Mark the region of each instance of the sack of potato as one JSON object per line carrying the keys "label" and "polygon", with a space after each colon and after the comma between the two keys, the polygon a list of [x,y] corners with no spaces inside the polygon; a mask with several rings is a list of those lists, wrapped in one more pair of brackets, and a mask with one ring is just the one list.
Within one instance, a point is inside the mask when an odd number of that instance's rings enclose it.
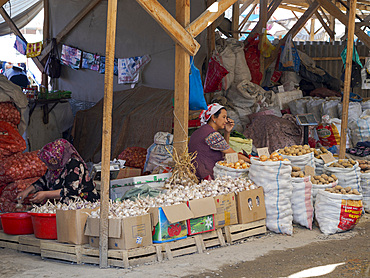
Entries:
{"label": "sack of potato", "polygon": [[331,188],[336,186],[337,184],[338,186],[338,178],[333,174],[329,176],[326,174],[322,174],[320,175],[316,175],[312,177],[311,176],[312,188],[312,192],[313,204],[315,204],[316,198],[316,196],[319,190],[324,190],[327,188]]}
{"label": "sack of potato", "polygon": [[310,180],[310,175],[305,177],[292,177],[292,185],[293,189],[292,194],[291,201],[293,213],[293,222],[308,228],[312,231],[313,213],[312,195],[311,192],[312,188],[312,184]]}
{"label": "sack of potato", "polygon": [[315,210],[315,217],[322,232],[327,235],[349,230],[355,227],[361,216],[363,206],[362,201],[362,195],[357,190],[350,187],[344,188],[338,185],[329,189],[319,191],[316,197]]}
{"label": "sack of potato", "polygon": [[360,183],[361,179],[361,175],[359,165],[359,163],[352,159],[340,159],[333,162],[328,163],[324,165],[324,172],[329,176],[333,173],[338,179],[338,184],[344,186],[350,186],[360,192],[362,192]]}
{"label": "sack of potato", "polygon": [[246,177],[248,173],[250,165],[250,164],[246,162],[243,160],[239,160],[238,162],[232,163],[228,163],[225,161],[220,161],[216,163],[213,169],[214,178],[222,177],[225,176],[229,176],[233,178],[239,178]]}
{"label": "sack of potato", "polygon": [[315,169],[315,173],[316,175],[320,175],[323,174],[324,166],[324,161],[321,157],[321,154],[325,154],[330,152],[326,149],[327,148],[322,147],[319,149],[315,149],[314,151],[314,155]]}
{"label": "sack of potato", "polygon": [[290,147],[285,147],[285,148],[278,151],[281,156],[290,160],[292,164],[292,166],[296,166],[302,168],[303,170],[306,165],[310,166],[315,169],[314,154],[313,155],[314,148],[310,148],[309,145],[294,145]]}
{"label": "sack of potato", "polygon": [[359,166],[361,170],[361,183],[360,181],[362,191],[363,199],[363,205],[366,212],[370,213],[370,165],[370,161],[358,160],[357,161],[359,162]]}
{"label": "sack of potato", "polygon": [[292,170],[291,163],[288,159],[284,160],[271,161],[267,160],[260,160],[263,156],[259,159],[251,158],[251,166],[249,172],[249,178],[258,186],[263,187],[265,196],[266,218],[266,227],[273,232],[292,235],[293,229],[292,220],[293,222],[293,213],[291,205],[292,187],[291,174]]}

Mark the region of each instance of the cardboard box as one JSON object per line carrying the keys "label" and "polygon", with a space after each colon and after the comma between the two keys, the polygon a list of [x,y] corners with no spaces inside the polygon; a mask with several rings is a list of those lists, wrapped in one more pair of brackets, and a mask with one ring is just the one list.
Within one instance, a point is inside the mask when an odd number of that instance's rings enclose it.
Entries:
{"label": "cardboard box", "polygon": [[119,172],[117,176],[116,175],[116,179],[120,179],[132,177],[141,176],[142,172],[142,169],[140,168],[126,167],[124,168],[119,170]]}
{"label": "cardboard box", "polygon": [[176,205],[157,208],[151,208],[149,212],[151,213],[153,228],[153,243],[160,243],[172,241],[182,239],[187,237],[187,231],[186,220],[194,217],[193,213],[189,209],[186,204],[180,204]]}
{"label": "cardboard box", "polygon": [[237,207],[239,224],[244,224],[267,218],[266,217],[266,212],[265,205],[263,188],[259,186],[259,188],[251,190],[246,190],[238,193],[236,196]]}
{"label": "cardboard box", "polygon": [[[150,214],[146,214],[140,216],[130,217],[119,219],[109,219],[108,226],[108,248],[111,249],[127,250],[129,249],[148,246],[152,244]],[[89,236],[89,244],[93,247],[99,247],[99,218],[93,218],[89,217],[86,224],[85,235]]]}
{"label": "cardboard box", "polygon": [[214,197],[213,196],[216,207],[217,213],[216,211],[215,218],[215,225],[216,229],[221,228],[225,226],[236,224],[238,223],[237,214],[235,195],[234,193],[229,193],[227,194]]}
{"label": "cardboard box", "polygon": [[193,235],[211,231],[215,230],[215,226],[214,215],[216,212],[216,208],[215,203],[212,197],[207,198],[199,199],[188,201],[188,205],[191,211],[194,215],[194,218],[187,220],[187,225],[188,235]]}
{"label": "cardboard box", "polygon": [[88,243],[88,237],[84,235],[85,224],[89,214],[94,210],[92,209],[66,210],[61,210],[57,209],[56,212],[57,234],[57,242],[76,244],[84,244]]}

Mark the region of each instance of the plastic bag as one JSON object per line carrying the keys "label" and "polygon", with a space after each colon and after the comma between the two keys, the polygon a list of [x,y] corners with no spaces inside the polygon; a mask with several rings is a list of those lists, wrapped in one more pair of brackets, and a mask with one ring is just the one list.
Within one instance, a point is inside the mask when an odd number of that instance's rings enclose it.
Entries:
{"label": "plastic bag", "polygon": [[280,58],[279,69],[281,71],[288,71],[286,70],[292,71],[299,72],[300,64],[300,59],[297,51],[292,40],[292,38],[290,34],[285,42],[285,46],[281,46],[282,50]]}
{"label": "plastic bag", "polygon": [[260,84],[263,76],[261,72],[260,71],[260,52],[258,48],[259,42],[259,38],[258,34],[254,34],[252,37],[248,37],[247,39],[247,43],[244,49],[245,57],[248,66],[252,77],[251,82],[255,83],[256,84]]}
{"label": "plastic bag", "polygon": [[292,204],[293,216],[293,222],[308,228],[312,231],[313,213],[312,195],[311,192],[312,188],[312,184],[309,177],[302,178],[292,178],[292,184],[293,188],[291,200]]}
{"label": "plastic bag", "polygon": [[56,39],[54,38],[53,37],[51,44],[52,42],[51,50],[47,60],[45,64],[44,71],[45,74],[52,78],[59,78],[61,74],[61,68],[60,59],[57,47]]}
{"label": "plastic bag", "polygon": [[192,55],[190,58],[190,63],[189,86],[189,109],[192,110],[201,110],[207,109],[207,104],[204,97],[203,88],[199,70],[195,67]]}
{"label": "plastic bag", "polygon": [[327,124],[323,123],[325,124],[320,124],[316,127],[318,136],[319,137],[319,141],[322,146],[331,147],[334,145],[339,145],[340,143],[340,136],[339,132],[337,128],[334,124]]}
{"label": "plastic bag", "polygon": [[217,91],[220,91],[222,88],[222,79],[229,73],[217,60],[212,57],[211,58],[208,65],[206,76],[204,84],[204,93],[209,93]]}
{"label": "plastic bag", "polygon": [[20,113],[17,109],[12,102],[0,102],[0,121],[4,121],[9,123],[12,124],[13,127],[16,127],[20,122],[21,116],[20,118]]}
{"label": "plastic bag", "polygon": [[267,31],[266,29],[262,36],[261,40],[262,44],[262,53],[263,57],[267,58],[271,56],[272,51],[276,50],[275,49],[275,45],[274,47],[268,39],[267,36]]}

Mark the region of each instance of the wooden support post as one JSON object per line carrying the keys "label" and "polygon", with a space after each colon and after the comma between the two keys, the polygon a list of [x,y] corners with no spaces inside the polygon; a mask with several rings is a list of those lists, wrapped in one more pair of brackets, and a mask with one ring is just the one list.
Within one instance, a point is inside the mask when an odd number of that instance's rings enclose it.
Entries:
{"label": "wooden support post", "polygon": [[[175,51],[175,86],[174,95],[174,140],[173,145],[179,155],[185,151],[187,145],[188,133],[189,102],[189,82],[190,60],[189,54],[178,44],[176,44]],[[176,18],[179,24],[183,27],[187,26],[190,22],[190,0],[176,0]]]}
{"label": "wooden support post", "polygon": [[265,69],[275,60],[279,52],[280,48],[285,42],[288,36],[291,35],[293,39],[295,36],[299,31],[317,10],[319,6],[318,2],[314,1],[301,17],[300,17],[296,23],[288,32],[279,42],[275,49],[272,53],[270,57],[265,60]]}
{"label": "wooden support post", "polygon": [[331,40],[334,40],[335,39],[335,35],[333,31],[330,27],[330,25],[328,26],[325,22],[323,18],[319,13],[320,12],[315,12],[315,14],[317,18],[320,22],[324,28],[325,30],[329,35]]}
{"label": "wooden support post", "polygon": [[[282,1],[283,0],[273,0],[273,2],[271,2],[268,8],[267,17],[267,19],[268,21],[279,6]],[[255,33],[256,31],[257,33],[260,28],[260,26],[262,23],[260,20],[255,26],[250,33],[251,34]]]}
{"label": "wooden support post", "polygon": [[[349,24],[349,20],[348,16],[341,12],[339,8],[337,8],[335,4],[328,0],[317,0],[321,6],[333,16],[345,25],[348,26]],[[362,30],[358,27],[355,26],[355,31],[354,31],[357,37],[369,48],[370,48],[370,37]]]}
{"label": "wooden support post", "polygon": [[[65,27],[57,34],[56,39],[57,44],[63,40],[64,38],[85,16],[99,4],[102,0],[93,0],[87,4]],[[43,53],[39,56],[41,61],[50,53],[51,49],[51,43],[47,44],[49,45],[44,46],[44,48]]]}
{"label": "wooden support post", "polygon": [[[188,53],[193,56],[196,54],[200,47],[199,43],[193,38],[197,36],[188,33],[190,32],[184,29],[185,26],[181,26],[163,6],[156,0],[136,0],[162,27],[166,32],[176,43],[181,45]],[[207,24],[202,31],[208,26]]]}
{"label": "wooden support post", "polygon": [[241,32],[243,29],[245,25],[248,21],[249,18],[253,13],[257,5],[258,4],[254,4],[251,9],[248,13],[243,19],[239,26],[239,31]]}
{"label": "wooden support post", "polygon": [[240,15],[252,4],[254,4],[252,3],[256,1],[254,0],[246,0],[241,7],[239,11]]}
{"label": "wooden support post", "polygon": [[232,34],[233,38],[237,39],[238,41],[239,37],[238,29],[239,25],[239,1],[237,1],[237,2],[233,4],[232,17]]}
{"label": "wooden support post", "polygon": [[329,17],[330,19],[329,24],[329,28],[332,32],[333,33],[333,37],[334,38],[330,37],[330,41],[335,41],[335,17],[331,15]]}
{"label": "wooden support post", "polygon": [[268,1],[266,0],[260,0],[260,8],[259,21],[260,23],[258,28],[257,31],[260,35],[259,45],[260,55],[260,72],[261,72],[263,77],[262,77],[260,82],[262,83],[264,79],[264,75],[265,71],[264,62],[265,59],[262,52],[262,42],[263,44],[262,36],[265,30],[266,30],[268,17]]}
{"label": "wooden support post", "polygon": [[310,31],[310,41],[314,41],[315,39],[314,40],[315,30],[315,19],[311,18]]}
{"label": "wooden support post", "polygon": [[[215,31],[216,27],[214,23],[213,23],[208,27],[207,28],[207,44],[208,48],[207,57],[207,67],[209,61],[212,56],[213,52],[215,49]],[[207,0],[207,7],[211,6],[215,1],[216,0]]]}
{"label": "wooden support post", "polygon": [[[304,25],[303,27],[307,33],[308,34],[310,34],[310,32]],[[299,18],[295,13],[293,10],[292,12],[298,21]]]}
{"label": "wooden support post", "polygon": [[[0,10],[0,14],[11,29],[15,35],[16,35],[22,39],[26,44],[27,42],[27,41],[22,34],[3,7],[1,7]],[[40,71],[42,72],[44,71],[44,67],[40,61],[38,57],[33,57],[32,59]]]}
{"label": "wooden support post", "polygon": [[105,55],[106,59],[105,70],[105,76],[104,80],[105,84],[104,89],[103,119],[102,138],[102,163],[101,178],[102,182],[101,187],[101,199],[99,231],[99,258],[100,268],[108,268],[108,224],[109,202],[110,170],[111,144],[112,118],[113,96],[113,84],[114,62],[116,31],[117,5],[117,0],[108,0],[107,22],[106,43],[106,51]]}
{"label": "wooden support post", "polygon": [[[50,32],[49,34],[49,0],[44,0],[44,14],[43,33],[43,44],[46,45],[50,37],[49,36]],[[48,76],[44,73],[42,73],[42,80],[41,84],[46,88],[48,88]]]}
{"label": "wooden support post", "polygon": [[354,34],[355,27],[356,5],[357,0],[351,0],[350,5],[348,23],[348,37],[347,46],[346,63],[344,85],[343,102],[341,130],[340,146],[339,159],[345,159],[346,143],[346,139],[348,119],[348,115],[349,101],[351,81],[352,61],[353,52]]}

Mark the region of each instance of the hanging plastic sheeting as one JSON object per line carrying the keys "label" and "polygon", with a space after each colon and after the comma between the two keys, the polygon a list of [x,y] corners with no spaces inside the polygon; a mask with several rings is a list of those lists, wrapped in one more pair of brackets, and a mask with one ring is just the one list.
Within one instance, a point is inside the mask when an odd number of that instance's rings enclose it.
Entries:
{"label": "hanging plastic sheeting", "polygon": [[[28,1],[20,0],[11,0],[4,4],[3,7],[17,27],[20,29],[27,25],[43,8],[43,0],[26,0]],[[9,34],[14,32],[11,29],[2,17],[0,17],[0,36]]]}

